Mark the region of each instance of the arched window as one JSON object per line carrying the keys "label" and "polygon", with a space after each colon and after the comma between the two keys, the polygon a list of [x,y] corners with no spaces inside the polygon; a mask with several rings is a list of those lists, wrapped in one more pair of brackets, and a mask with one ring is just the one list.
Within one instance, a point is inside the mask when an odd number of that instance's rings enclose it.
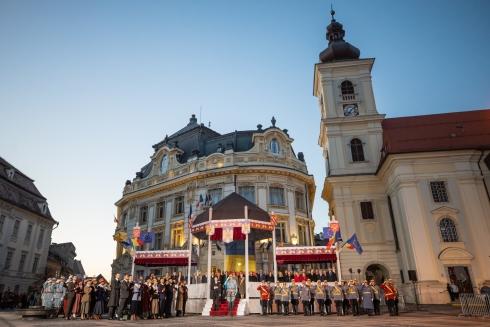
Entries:
{"label": "arched window", "polygon": [[279,142],[275,138],[271,140],[270,145],[270,151],[275,154],[279,154]]}
{"label": "arched window", "polygon": [[160,170],[162,174],[165,174],[167,172],[169,163],[168,156],[166,155],[165,154],[162,158],[161,163]]}
{"label": "arched window", "polygon": [[350,141],[350,145],[351,149],[352,157],[353,162],[358,162],[365,161],[363,149],[363,146],[361,140],[355,138]]}
{"label": "arched window", "polygon": [[353,95],[354,93],[354,87],[351,81],[346,80],[341,83],[341,91],[342,95]]}
{"label": "arched window", "polygon": [[452,219],[445,217],[447,218],[443,218],[440,222],[439,225],[441,236],[444,242],[458,242],[458,237],[456,227]]}

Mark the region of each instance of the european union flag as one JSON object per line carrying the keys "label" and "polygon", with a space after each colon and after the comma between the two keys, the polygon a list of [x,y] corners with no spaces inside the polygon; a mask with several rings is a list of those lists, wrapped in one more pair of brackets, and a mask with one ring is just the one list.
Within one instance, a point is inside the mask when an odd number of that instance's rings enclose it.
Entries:
{"label": "european union flag", "polygon": [[144,243],[151,243],[153,242],[154,234],[153,232],[142,232],[140,238],[143,242]]}
{"label": "european union flag", "polygon": [[329,227],[324,227],[323,230],[323,237],[324,239],[328,239],[332,238],[333,234],[333,230]]}
{"label": "european union flag", "polygon": [[354,233],[346,242],[347,247],[351,249],[355,249],[358,254],[361,255],[363,251],[362,247],[359,242],[356,234]]}

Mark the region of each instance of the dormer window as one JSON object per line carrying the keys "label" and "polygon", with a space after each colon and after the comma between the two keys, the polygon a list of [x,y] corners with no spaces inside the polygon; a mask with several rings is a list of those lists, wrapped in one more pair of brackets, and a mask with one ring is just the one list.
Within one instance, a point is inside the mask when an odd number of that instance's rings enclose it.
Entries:
{"label": "dormer window", "polygon": [[355,98],[354,87],[351,81],[347,80],[346,80],[341,83],[341,88],[342,98],[344,101],[355,100]]}
{"label": "dormer window", "polygon": [[270,151],[275,154],[279,154],[280,149],[279,144],[279,142],[275,138],[271,140],[270,145]]}
{"label": "dormer window", "polygon": [[168,171],[169,162],[168,155],[165,154],[162,158],[160,168],[161,173],[164,174]]}

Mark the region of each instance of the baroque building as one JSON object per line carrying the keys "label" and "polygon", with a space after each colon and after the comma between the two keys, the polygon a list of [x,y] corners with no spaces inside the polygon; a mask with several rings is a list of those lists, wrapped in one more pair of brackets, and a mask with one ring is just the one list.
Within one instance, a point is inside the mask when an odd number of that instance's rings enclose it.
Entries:
{"label": "baroque building", "polygon": [[490,283],[490,208],[489,194],[490,176],[490,110],[473,111],[387,119],[377,111],[371,77],[375,58],[360,58],[360,50],[343,40],[345,33],[342,25],[334,19],[334,11],[327,29],[328,48],[320,54],[320,61],[314,68],[314,95],[318,97],[321,116],[319,143],[323,150],[326,172],[322,196],[329,204],[330,217],[339,221],[344,239],[356,233],[364,249],[361,256],[352,251],[341,251],[340,256],[342,276],[349,278],[357,269],[368,278],[384,279],[392,277],[401,287],[406,301],[418,301],[422,303],[448,303],[447,283],[454,282],[462,292],[471,293]]}
{"label": "baroque building", "polygon": [[0,156],[0,294],[8,290],[19,294],[27,292],[30,286],[40,282],[45,276],[47,258],[50,244],[53,226],[58,224],[52,217],[46,200],[36,187],[33,180],[24,174]]}
{"label": "baroque building", "polygon": [[[132,181],[126,181],[122,198],[116,202],[118,224],[116,230],[130,233],[137,224],[144,231],[155,232],[154,242],[141,246],[138,250],[158,250],[187,249],[189,234],[189,213],[198,214],[211,203],[216,204],[234,191],[266,211],[275,213],[278,220],[276,228],[276,242],[280,245],[314,245],[314,224],[311,211],[314,199],[315,187],[313,176],[309,175],[302,152],[295,153],[292,147],[293,140],[286,129],[277,128],[274,117],[269,128],[258,125],[256,129],[221,134],[197,122],[194,114],[186,126],[153,146],[154,152],[149,163],[140,170]],[[272,248],[268,242],[257,242],[252,248],[253,258],[251,270],[272,271]],[[243,258],[236,257],[225,264],[224,255],[225,247],[212,244],[213,264],[216,269],[240,271],[243,264]],[[132,259],[118,243],[112,272],[130,272]],[[193,239],[194,249],[193,254],[198,270],[206,271],[207,257],[207,245]],[[136,274],[163,273],[178,269],[174,267],[135,267]]]}

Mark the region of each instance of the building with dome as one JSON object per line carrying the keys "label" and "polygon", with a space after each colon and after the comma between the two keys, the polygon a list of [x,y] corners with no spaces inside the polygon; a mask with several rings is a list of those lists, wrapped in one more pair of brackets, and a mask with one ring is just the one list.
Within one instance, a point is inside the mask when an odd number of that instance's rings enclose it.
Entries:
{"label": "building with dome", "polygon": [[490,110],[483,110],[397,118],[387,118],[377,110],[371,78],[374,58],[360,58],[360,50],[344,41],[345,32],[342,24],[336,21],[332,11],[332,20],[327,29],[328,48],[319,55],[320,62],[315,65],[313,92],[318,99],[321,116],[319,143],[323,150],[326,170],[322,196],[329,204],[331,219],[338,220],[344,239],[356,232],[364,251],[360,256],[354,251],[342,250],[340,257],[342,275],[348,279],[360,275],[380,281],[391,277],[400,287],[406,301],[426,303],[446,303],[450,301],[446,285],[453,281],[462,293],[476,293],[481,287],[490,285],[490,228]]}
{"label": "building with dome", "polygon": [[[291,137],[287,129],[279,129],[274,118],[268,128],[258,125],[256,129],[221,134],[198,122],[194,114],[186,126],[153,146],[153,152],[147,165],[136,173],[136,177],[126,182],[121,199],[116,202],[118,223],[116,231],[124,231],[130,234],[135,226],[139,226],[142,232],[151,231],[155,236],[152,243],[141,246],[138,250],[156,251],[163,250],[188,250],[189,230],[189,216],[197,214],[235,192],[267,212],[274,211],[278,220],[276,227],[276,240],[278,245],[302,245],[309,246],[314,244],[314,223],[311,210],[314,201],[315,187],[313,176],[308,173],[303,154],[293,150]],[[232,271],[242,271],[244,258],[239,249],[230,249],[221,242],[212,245],[213,269]],[[251,248],[250,271],[272,272],[272,249],[269,239],[254,243]],[[139,275],[158,274],[175,271],[181,271],[187,274],[187,267],[177,265],[137,264],[134,271]],[[193,237],[192,259],[195,270],[206,271],[208,244]],[[112,264],[113,272],[130,272],[132,259],[119,243],[116,250],[116,258]],[[224,260],[226,250],[228,259]]]}

